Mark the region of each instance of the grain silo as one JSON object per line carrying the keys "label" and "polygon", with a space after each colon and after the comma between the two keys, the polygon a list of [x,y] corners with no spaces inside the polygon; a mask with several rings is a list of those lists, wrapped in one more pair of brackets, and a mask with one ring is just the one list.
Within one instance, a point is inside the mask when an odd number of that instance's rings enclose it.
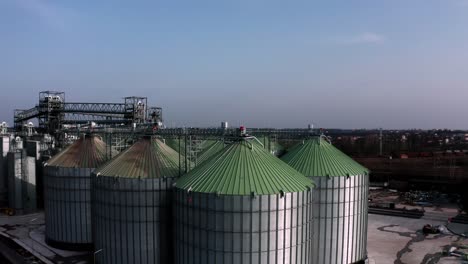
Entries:
{"label": "grain silo", "polygon": [[325,138],[317,136],[304,141],[296,146],[281,159],[303,174],[311,178],[317,186],[314,192],[314,224],[314,234],[312,256],[312,263],[328,263],[332,264],[343,263],[354,263],[365,260],[367,255],[367,223],[368,189],[369,183],[368,170],[356,162],[329,143]]}
{"label": "grain silo", "polygon": [[85,135],[58,154],[53,157],[45,164],[44,171],[44,200],[46,224],[46,242],[50,245],[58,248],[79,250],[92,249],[91,210],[91,172],[106,161],[106,145],[99,137],[92,135]]}
{"label": "grain silo", "polygon": [[175,263],[309,263],[310,244],[312,233],[312,182],[283,162],[266,151],[248,137],[238,137],[222,150],[178,180],[174,190],[174,214],[175,246],[174,253]]}
{"label": "grain silo", "polygon": [[37,208],[36,189],[37,184],[36,181],[36,165],[34,157],[29,157],[25,149],[13,149],[7,154],[8,178],[8,207],[12,209],[15,212],[20,214],[33,212]]}
{"label": "grain silo", "polygon": [[95,250],[100,252],[95,256],[98,263],[128,264],[135,263],[171,263],[172,236],[171,231],[171,191],[174,180],[179,174],[179,154],[159,140],[146,137],[141,139],[129,148],[101,167],[93,173],[93,219]]}
{"label": "grain silo", "polygon": [[224,149],[225,145],[225,144],[224,140],[219,139],[221,140],[207,140],[203,143],[202,149],[197,158],[197,165],[199,165],[206,160],[207,160],[212,156],[223,149]]}
{"label": "grain silo", "polygon": [[182,155],[186,156],[185,155],[186,147],[185,137],[181,137],[183,138],[168,138],[163,141],[170,147]]}
{"label": "grain silo", "polygon": [[[7,197],[8,175],[8,168],[7,155],[10,149],[10,136],[8,135],[4,135],[0,134],[0,207],[6,207],[8,201]],[[2,128],[2,124],[0,124],[0,129]]]}
{"label": "grain silo", "polygon": [[259,143],[268,151],[272,154],[278,157],[282,155],[283,154],[285,150],[283,146],[280,144],[279,144],[277,140],[268,136],[260,136],[256,142]]}

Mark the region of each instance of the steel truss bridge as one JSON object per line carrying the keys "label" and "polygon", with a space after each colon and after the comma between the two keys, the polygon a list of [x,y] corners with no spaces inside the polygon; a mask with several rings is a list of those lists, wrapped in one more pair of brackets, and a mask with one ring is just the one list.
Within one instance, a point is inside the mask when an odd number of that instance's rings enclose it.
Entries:
{"label": "steel truss bridge", "polygon": [[158,123],[162,122],[162,108],[158,107],[147,107],[147,97],[125,97],[123,103],[87,103],[65,102],[65,93],[52,91],[39,92],[39,104],[30,109],[22,110],[15,110],[14,115],[15,130],[22,130],[23,127],[29,120],[37,118],[39,122],[39,127],[42,131],[53,135],[62,130],[67,125],[75,126],[94,123],[115,125],[120,124],[129,125],[133,123],[140,124],[145,124]]}

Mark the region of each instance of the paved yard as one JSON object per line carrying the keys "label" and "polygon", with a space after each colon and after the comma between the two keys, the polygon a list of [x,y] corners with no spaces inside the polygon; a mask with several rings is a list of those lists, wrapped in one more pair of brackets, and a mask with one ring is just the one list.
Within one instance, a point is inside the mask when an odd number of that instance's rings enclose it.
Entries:
{"label": "paved yard", "polygon": [[464,263],[459,258],[443,256],[442,252],[450,247],[457,244],[468,244],[468,239],[463,237],[447,233],[445,234],[429,235],[425,236],[421,231],[422,227],[426,224],[437,225],[445,224],[446,215],[442,214],[438,216],[433,214],[426,218],[419,219],[415,219],[369,214],[368,237],[368,254],[370,263],[383,264],[430,264],[441,263],[445,264],[454,263]]}
{"label": "paved yard", "polygon": [[[431,212],[421,219],[413,219],[371,214],[369,215],[368,238],[368,248],[369,262],[372,264],[434,264],[439,263],[444,264],[465,263],[454,257],[447,257],[441,253],[457,243],[468,245],[468,239],[450,233],[424,236],[421,231],[424,224],[438,225],[445,224],[447,218],[453,216],[447,212],[435,213]],[[49,247],[44,242],[44,218],[43,213],[36,213],[27,215],[10,217],[4,216],[0,216],[0,232],[21,243],[23,247],[39,255],[52,263],[87,263],[92,257],[82,252],[73,252],[60,250]],[[453,226],[458,231],[465,229],[464,225]],[[466,225],[466,229],[468,232],[468,225]]]}

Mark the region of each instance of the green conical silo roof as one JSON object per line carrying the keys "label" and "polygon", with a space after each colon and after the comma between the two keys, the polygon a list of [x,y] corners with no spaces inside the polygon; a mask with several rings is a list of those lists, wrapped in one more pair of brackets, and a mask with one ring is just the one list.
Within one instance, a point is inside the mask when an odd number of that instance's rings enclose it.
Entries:
{"label": "green conical silo roof", "polygon": [[288,153],[284,155],[281,159],[300,172],[308,177],[321,176],[347,176],[360,175],[369,173],[368,169],[364,167],[336,148],[326,140],[319,136],[306,140],[292,148]]}
{"label": "green conical silo roof", "polygon": [[312,182],[303,175],[292,168],[251,141],[246,139],[241,139],[229,145],[206,161],[179,179],[176,184],[177,188],[204,193],[215,193],[223,195],[264,195],[304,191],[314,186]]}
{"label": "green conical silo roof", "polygon": [[270,146],[271,150],[272,151],[283,151],[284,149],[284,147],[276,141],[271,141],[271,139],[269,137],[265,136],[261,136],[256,138],[258,139],[257,144],[258,142],[258,141],[263,145],[266,150],[270,149],[269,148]]}
{"label": "green conical silo roof", "polygon": [[176,138],[170,138],[165,140],[165,143],[174,150],[181,153],[183,156],[185,153],[185,141],[182,137],[182,139]]}
{"label": "green conical silo roof", "polygon": [[218,152],[224,149],[225,145],[225,143],[221,140],[217,140],[209,141],[207,140],[205,144],[205,141],[202,147],[202,151],[199,154],[197,158],[197,162],[198,166],[200,164],[214,155]]}
{"label": "green conical silo roof", "polygon": [[95,171],[95,173],[101,176],[124,177],[129,178],[149,178],[172,177],[177,177],[179,174],[179,154],[158,139],[151,139],[150,137],[141,139],[107,163]]}

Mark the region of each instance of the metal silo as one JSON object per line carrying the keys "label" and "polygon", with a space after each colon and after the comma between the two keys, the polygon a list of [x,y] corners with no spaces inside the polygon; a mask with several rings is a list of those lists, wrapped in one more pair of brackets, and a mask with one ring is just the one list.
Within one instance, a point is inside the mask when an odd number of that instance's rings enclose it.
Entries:
{"label": "metal silo", "polygon": [[46,242],[50,245],[58,248],[79,250],[92,249],[91,210],[91,172],[106,161],[106,145],[99,137],[91,135],[85,135],[61,152],[52,158],[45,164],[44,171],[44,200],[46,224]]}
{"label": "metal silo", "polygon": [[7,153],[8,177],[8,201],[9,207],[17,213],[29,213],[37,209],[36,188],[36,167],[35,158],[27,156],[26,150],[22,149],[15,149]]}
{"label": "metal silo", "polygon": [[197,165],[199,165],[206,160],[207,160],[218,152],[224,149],[225,145],[224,140],[206,140],[202,146],[202,150],[199,154],[197,158]]}
{"label": "metal silo", "polygon": [[93,220],[94,236],[96,255],[97,263],[129,264],[136,263],[171,263],[172,256],[171,209],[171,191],[174,180],[179,174],[179,154],[156,138],[144,137],[93,173]]}
{"label": "metal silo", "polygon": [[368,170],[330,144],[326,139],[317,136],[300,143],[281,158],[287,163],[300,172],[312,179],[316,185],[314,192],[314,224],[314,237],[311,263],[328,263],[332,264],[339,263],[353,263],[365,260],[367,256],[367,252],[368,190],[369,183]]}
{"label": "metal silo", "polygon": [[185,151],[186,145],[185,138],[183,137],[181,138],[169,138],[164,140],[167,145],[182,155],[185,155],[186,149]]}
{"label": "metal silo", "polygon": [[278,141],[274,138],[271,138],[267,136],[259,136],[258,139],[257,143],[259,143],[268,151],[272,154],[278,157],[282,155],[283,154],[285,150],[283,146],[277,142]]}
{"label": "metal silo", "polygon": [[[10,149],[10,136],[8,135],[2,135],[0,134],[0,207],[4,207],[7,205],[8,197],[7,199],[8,193],[7,194],[8,179],[8,168],[7,155]],[[0,122],[0,133],[1,133],[2,124]]]}
{"label": "metal silo", "polygon": [[308,263],[311,246],[312,226],[312,191],[313,183],[305,177],[252,141],[256,140],[246,137],[239,137],[219,152],[179,179],[174,190],[174,235],[175,243],[174,256],[176,264],[195,263]]}

